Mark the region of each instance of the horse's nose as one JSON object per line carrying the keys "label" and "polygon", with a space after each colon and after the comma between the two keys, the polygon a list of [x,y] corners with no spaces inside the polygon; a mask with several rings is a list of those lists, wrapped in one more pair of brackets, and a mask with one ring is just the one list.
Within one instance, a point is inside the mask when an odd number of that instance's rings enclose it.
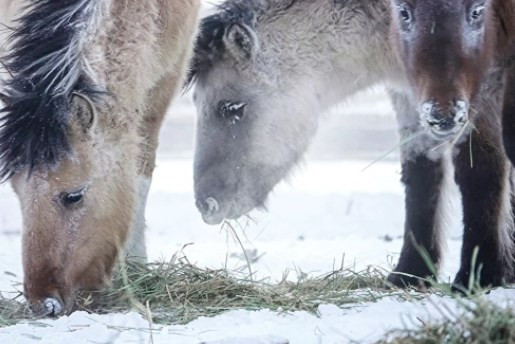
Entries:
{"label": "horse's nose", "polygon": [[64,314],[65,310],[64,304],[60,297],[48,297],[43,300],[39,302],[31,303],[30,307],[32,311],[36,316],[45,317],[56,317]]}
{"label": "horse's nose", "polygon": [[213,214],[219,211],[220,208],[219,203],[216,199],[212,197],[209,197],[203,200],[197,200],[196,203],[197,208],[204,214]]}
{"label": "horse's nose", "polygon": [[426,102],[421,107],[422,120],[425,121],[432,134],[438,138],[446,138],[457,133],[468,120],[468,105],[466,101],[458,100],[450,103],[448,107],[443,107],[433,102]]}
{"label": "horse's nose", "polygon": [[202,200],[197,200],[196,205],[202,215],[205,222],[212,225],[220,224],[224,219],[223,215],[221,213],[221,208],[220,204],[214,197],[209,197]]}
{"label": "horse's nose", "polygon": [[64,309],[62,301],[55,298],[48,298],[44,300],[43,306],[47,316],[58,316],[62,314]]}
{"label": "horse's nose", "polygon": [[205,202],[208,214],[209,213],[217,213],[219,210],[220,209],[218,201],[215,199],[210,197],[205,200]]}

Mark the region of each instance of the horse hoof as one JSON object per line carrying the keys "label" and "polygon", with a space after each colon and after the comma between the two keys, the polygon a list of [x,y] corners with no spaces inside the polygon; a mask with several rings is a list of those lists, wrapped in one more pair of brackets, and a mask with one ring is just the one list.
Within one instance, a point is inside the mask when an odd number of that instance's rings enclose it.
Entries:
{"label": "horse hoof", "polygon": [[459,271],[454,280],[451,287],[453,292],[463,295],[467,296],[486,292],[489,289],[505,286],[505,283],[502,277],[505,273],[502,271],[494,273],[487,273],[483,271],[481,275],[477,275],[476,279],[471,282],[470,279],[470,273],[468,273],[468,270],[464,269]]}
{"label": "horse hoof", "polygon": [[387,279],[387,284],[392,287],[403,289],[416,289],[420,291],[426,290],[430,287],[430,283],[428,281],[415,276],[409,276],[393,272],[389,275]]}

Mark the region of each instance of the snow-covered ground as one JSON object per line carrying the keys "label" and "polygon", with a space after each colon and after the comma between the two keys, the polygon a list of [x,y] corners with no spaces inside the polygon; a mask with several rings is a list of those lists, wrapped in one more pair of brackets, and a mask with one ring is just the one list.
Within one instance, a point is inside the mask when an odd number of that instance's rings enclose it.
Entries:
{"label": "snow-covered ground", "polygon": [[[317,275],[339,268],[343,259],[345,267],[359,269],[372,265],[388,270],[397,259],[402,242],[404,209],[399,163],[394,159],[379,162],[362,171],[373,159],[365,146],[383,142],[379,134],[363,143],[363,159],[343,160],[339,158],[346,147],[336,147],[333,142],[341,125],[363,136],[367,136],[366,128],[360,128],[350,116],[326,120],[307,160],[294,175],[290,182],[279,185],[269,201],[270,212],[252,214],[253,221],[241,221],[238,231],[247,251],[255,261],[251,269],[261,277],[269,277],[272,281],[280,279],[286,270],[291,270],[292,278],[300,271]],[[442,317],[434,305],[442,302],[454,307],[452,300],[433,296],[429,299],[411,302],[389,297],[375,303],[366,303],[342,309],[331,305],[321,306],[317,316],[303,312],[279,314],[264,310],[258,312],[234,311],[212,318],[201,318],[183,326],[150,326],[145,318],[137,314],[92,315],[80,312],[58,319],[0,329],[0,343],[148,343],[152,340],[156,343],[345,343],[353,341],[367,343],[379,339],[388,330],[416,324],[419,319],[437,319]],[[170,129],[183,126],[192,130],[193,110],[188,100],[181,100],[172,110],[163,135],[163,142],[147,209],[148,231],[148,251],[151,259],[158,260],[169,258],[182,248],[190,261],[202,266],[235,269],[246,265],[241,248],[223,228],[204,225],[193,203],[191,136],[180,140],[188,142],[170,142]],[[22,278],[20,241],[21,219],[16,198],[8,186],[0,186],[0,286],[3,296],[8,297]],[[443,271],[445,276],[452,276],[458,266],[460,242],[459,206],[454,205],[455,216],[449,227],[448,248]],[[374,114],[381,113],[393,124],[388,103],[381,97],[368,105]],[[510,299],[515,300],[515,291],[499,290],[487,296],[501,303]],[[384,144],[371,155],[380,156],[392,147]],[[359,113],[362,105],[348,106],[354,114]],[[385,132],[395,137],[391,128]]]}
{"label": "snow-covered ground", "polygon": [[[372,343],[382,338],[383,334],[389,330],[410,327],[423,323],[430,324],[456,318],[462,315],[455,301],[447,297],[441,298],[431,296],[421,301],[403,302],[393,298],[386,298],[376,303],[355,305],[344,309],[329,305],[320,306],[316,316],[301,311],[289,314],[279,314],[266,310],[251,312],[241,310],[229,312],[213,318],[200,318],[184,326],[160,326],[152,325],[143,317],[137,313],[101,315],[91,315],[84,312],[77,312],[68,317],[63,317],[57,320],[46,320],[33,324],[23,324],[0,330],[0,343],[41,343],[64,344],[118,343],[207,344],[269,344],[306,343],[311,344]],[[515,290],[496,290],[484,298],[504,307],[514,307]]]}
{"label": "snow-covered ground", "polygon": [[[432,296],[422,301],[402,302],[393,298],[387,298],[375,303],[341,309],[330,305],[320,306],[316,316],[301,311],[290,314],[279,314],[265,310],[254,312],[234,311],[212,318],[201,318],[183,326],[160,326],[152,325],[141,315],[134,313],[125,314],[93,315],[82,312],[78,312],[54,321],[46,320],[35,325],[23,324],[0,330],[0,343],[46,343],[65,344],[118,343],[207,344],[256,344],[321,343],[326,344],[357,343],[372,343],[382,338],[383,333],[393,329],[411,327],[422,322],[428,324],[446,319],[453,319],[462,315],[455,302],[449,298],[439,298]],[[515,290],[496,290],[485,298],[503,306],[514,307]]]}

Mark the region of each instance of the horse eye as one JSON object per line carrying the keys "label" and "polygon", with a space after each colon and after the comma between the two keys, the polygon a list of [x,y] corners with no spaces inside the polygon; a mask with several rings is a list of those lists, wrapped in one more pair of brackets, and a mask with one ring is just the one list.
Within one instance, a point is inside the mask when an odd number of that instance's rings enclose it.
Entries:
{"label": "horse eye", "polygon": [[235,124],[240,121],[243,117],[245,108],[248,104],[241,102],[221,101],[219,105],[219,112],[220,116],[229,122],[229,124]]}
{"label": "horse eye", "polygon": [[85,188],[78,190],[70,193],[66,192],[61,193],[59,197],[61,204],[65,206],[65,207],[69,207],[81,203],[83,199]]}

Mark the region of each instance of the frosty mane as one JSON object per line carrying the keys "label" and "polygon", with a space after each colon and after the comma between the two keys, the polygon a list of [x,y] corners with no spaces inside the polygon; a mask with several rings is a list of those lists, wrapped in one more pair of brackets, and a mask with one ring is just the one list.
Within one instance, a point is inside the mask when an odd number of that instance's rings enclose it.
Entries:
{"label": "frosty mane", "polygon": [[10,36],[9,53],[3,59],[2,63],[12,77],[4,85],[2,92],[3,108],[0,112],[0,180],[6,180],[22,168],[29,168],[29,173],[39,165],[55,165],[63,155],[69,154],[71,149],[67,133],[73,110],[72,97],[77,93],[92,99],[99,93],[92,83],[92,77],[84,54],[85,44],[99,14],[99,8],[102,0],[30,0],[24,9],[22,15],[18,18]]}
{"label": "frosty mane", "polygon": [[260,0],[228,0],[217,6],[217,12],[203,19],[200,26],[200,32],[196,41],[194,53],[185,87],[187,89],[191,87],[198,79],[198,77],[209,70],[216,59],[222,58],[225,51],[223,40],[226,30],[233,25],[238,24],[254,27],[264,15],[273,16],[282,11],[285,11],[301,0],[284,0],[280,1]]}

